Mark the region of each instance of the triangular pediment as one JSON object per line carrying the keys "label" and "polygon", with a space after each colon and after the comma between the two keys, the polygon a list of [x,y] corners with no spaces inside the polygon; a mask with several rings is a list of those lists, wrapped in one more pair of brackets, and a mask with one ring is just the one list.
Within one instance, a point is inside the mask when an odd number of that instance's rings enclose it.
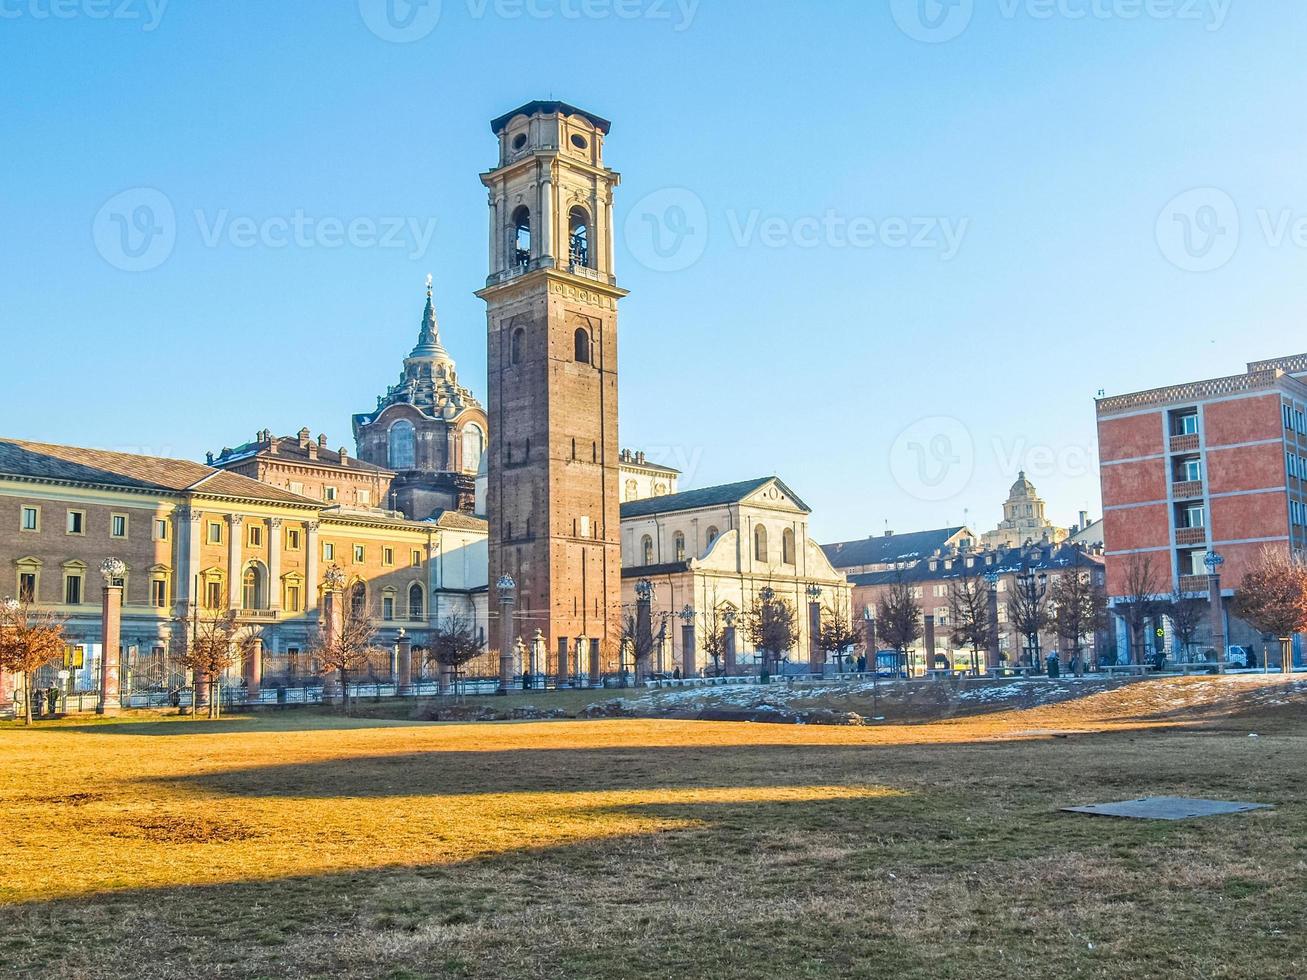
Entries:
{"label": "triangular pediment", "polygon": [[746,505],[757,506],[800,513],[810,513],[810,508],[777,477],[773,477],[745,497],[740,503]]}

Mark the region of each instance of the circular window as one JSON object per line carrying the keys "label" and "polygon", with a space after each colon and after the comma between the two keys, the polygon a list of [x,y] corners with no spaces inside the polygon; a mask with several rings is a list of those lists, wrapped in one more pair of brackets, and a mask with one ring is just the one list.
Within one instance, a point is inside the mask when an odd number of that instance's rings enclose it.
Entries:
{"label": "circular window", "polygon": [[577,134],[571,135],[571,143],[579,149],[587,149],[588,144],[584,136]]}
{"label": "circular window", "polygon": [[525,134],[519,134],[512,139],[512,148],[515,150],[520,150],[526,145],[527,137]]}

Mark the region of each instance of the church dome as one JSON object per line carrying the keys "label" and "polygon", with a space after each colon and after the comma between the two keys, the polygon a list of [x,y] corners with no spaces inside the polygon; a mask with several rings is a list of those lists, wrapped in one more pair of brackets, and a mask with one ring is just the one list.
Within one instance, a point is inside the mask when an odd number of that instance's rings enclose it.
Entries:
{"label": "church dome", "polygon": [[1009,499],[1027,499],[1035,497],[1037,493],[1036,489],[1032,483],[1026,478],[1024,471],[1020,471],[1017,481],[1011,486]]}

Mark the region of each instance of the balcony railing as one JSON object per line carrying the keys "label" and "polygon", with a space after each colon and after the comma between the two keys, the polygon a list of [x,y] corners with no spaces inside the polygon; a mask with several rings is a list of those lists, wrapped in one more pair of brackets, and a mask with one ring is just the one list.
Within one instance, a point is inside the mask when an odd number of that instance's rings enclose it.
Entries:
{"label": "balcony railing", "polygon": [[1197,434],[1187,434],[1183,435],[1173,435],[1170,439],[1170,451],[1173,453],[1184,452],[1196,452],[1199,448],[1199,438]]}
{"label": "balcony railing", "polygon": [[1205,575],[1188,575],[1186,576],[1181,576],[1179,582],[1179,591],[1183,593],[1206,593],[1208,589],[1208,577]]}
{"label": "balcony railing", "polygon": [[1176,543],[1179,545],[1200,545],[1205,543],[1207,539],[1206,531],[1206,527],[1188,527],[1184,528],[1178,528],[1176,532]]}
{"label": "balcony railing", "polygon": [[1185,499],[1200,498],[1203,494],[1203,483],[1200,479],[1191,481],[1178,481],[1173,484],[1173,498],[1179,500]]}

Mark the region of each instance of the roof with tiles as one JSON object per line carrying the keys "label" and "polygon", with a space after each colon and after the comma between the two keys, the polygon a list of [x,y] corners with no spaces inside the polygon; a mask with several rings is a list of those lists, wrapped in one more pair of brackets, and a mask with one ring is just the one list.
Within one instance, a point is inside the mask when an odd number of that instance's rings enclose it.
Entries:
{"label": "roof with tiles", "polygon": [[889,534],[850,541],[823,545],[822,549],[832,566],[838,569],[870,565],[893,564],[928,557],[946,547],[953,538],[969,530],[964,526],[951,527],[900,534]]}
{"label": "roof with tiles", "polygon": [[[981,575],[992,571],[1000,575],[1018,574],[1029,571],[1054,573],[1069,568],[1103,568],[1103,559],[1074,545],[1061,544],[1054,546],[1032,546],[995,552],[976,552],[954,558],[922,559],[901,568],[849,576],[849,582],[855,586],[871,586],[905,582],[945,581],[959,578],[966,574]],[[965,563],[969,560],[974,561],[970,567]]]}
{"label": "roof with tiles", "polygon": [[621,503],[621,519],[648,516],[653,514],[697,509],[739,503],[758,490],[775,481],[798,506],[807,513],[808,509],[775,475],[734,483],[697,489]]}
{"label": "roof with tiles", "polygon": [[195,462],[111,451],[16,440],[0,440],[0,475],[55,482],[152,492],[178,493],[191,492],[199,495],[303,505],[317,507],[320,503],[240,475]]}

